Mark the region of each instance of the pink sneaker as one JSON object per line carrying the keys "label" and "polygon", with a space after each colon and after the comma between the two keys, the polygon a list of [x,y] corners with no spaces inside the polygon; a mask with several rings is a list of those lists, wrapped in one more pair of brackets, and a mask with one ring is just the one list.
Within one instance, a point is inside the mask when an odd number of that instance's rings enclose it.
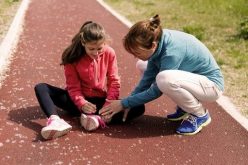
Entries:
{"label": "pink sneaker", "polygon": [[96,115],[87,115],[82,113],[81,115],[80,122],[82,126],[82,128],[83,126],[85,130],[90,131],[96,130],[99,126],[102,126],[100,127],[105,128],[106,126],[105,122],[102,120],[100,116]]}
{"label": "pink sneaker", "polygon": [[42,128],[41,133],[41,134],[44,139],[53,139],[64,135],[68,133],[72,128],[72,126],[70,125],[58,116],[56,115],[51,115],[47,122],[47,126]]}

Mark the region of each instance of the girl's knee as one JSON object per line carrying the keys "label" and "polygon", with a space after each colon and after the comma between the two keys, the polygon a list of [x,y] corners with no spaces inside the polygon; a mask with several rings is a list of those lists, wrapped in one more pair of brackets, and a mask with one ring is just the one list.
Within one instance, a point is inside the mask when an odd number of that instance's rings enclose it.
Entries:
{"label": "girl's knee", "polygon": [[47,85],[46,83],[38,83],[40,84],[36,84],[34,88],[35,92],[41,91],[44,90],[45,87],[46,89]]}

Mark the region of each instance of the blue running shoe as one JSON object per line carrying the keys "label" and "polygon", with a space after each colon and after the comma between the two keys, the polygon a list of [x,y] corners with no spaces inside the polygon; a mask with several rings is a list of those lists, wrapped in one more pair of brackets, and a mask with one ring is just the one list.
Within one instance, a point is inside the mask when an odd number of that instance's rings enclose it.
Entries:
{"label": "blue running shoe", "polygon": [[203,127],[208,125],[211,121],[211,118],[208,111],[207,111],[205,115],[201,117],[198,117],[194,115],[190,114],[187,118],[182,121],[181,125],[177,128],[176,132],[183,135],[193,135],[197,133],[201,130],[202,130]]}
{"label": "blue running shoe", "polygon": [[167,115],[167,119],[171,121],[178,121],[183,119],[189,115],[188,113],[184,111],[179,107],[177,107],[176,112],[172,114]]}

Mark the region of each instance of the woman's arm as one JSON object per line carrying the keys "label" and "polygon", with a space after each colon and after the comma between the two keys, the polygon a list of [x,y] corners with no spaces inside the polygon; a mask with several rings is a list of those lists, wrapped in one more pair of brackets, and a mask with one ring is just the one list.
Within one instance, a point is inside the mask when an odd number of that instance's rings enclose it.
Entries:
{"label": "woman's arm", "polygon": [[133,91],[132,91],[131,95],[133,95],[141,92],[144,91],[149,88],[154,81],[155,81],[156,73],[158,73],[158,69],[157,68],[152,62],[148,62],[147,67],[147,68],[144,73],[140,81]]}

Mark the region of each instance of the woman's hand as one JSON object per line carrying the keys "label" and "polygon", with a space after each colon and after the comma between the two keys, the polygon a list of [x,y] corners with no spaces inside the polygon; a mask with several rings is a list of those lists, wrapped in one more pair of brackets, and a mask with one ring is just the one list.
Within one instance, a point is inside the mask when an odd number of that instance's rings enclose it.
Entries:
{"label": "woman's hand", "polygon": [[88,102],[81,107],[81,108],[83,112],[87,114],[91,114],[96,112],[96,105],[93,104],[89,102]]}
{"label": "woman's hand", "polygon": [[107,101],[111,103],[110,104],[102,108],[99,112],[100,115],[105,117],[106,118],[112,118],[113,115],[123,110],[123,107],[121,103],[121,100],[109,100]]}

